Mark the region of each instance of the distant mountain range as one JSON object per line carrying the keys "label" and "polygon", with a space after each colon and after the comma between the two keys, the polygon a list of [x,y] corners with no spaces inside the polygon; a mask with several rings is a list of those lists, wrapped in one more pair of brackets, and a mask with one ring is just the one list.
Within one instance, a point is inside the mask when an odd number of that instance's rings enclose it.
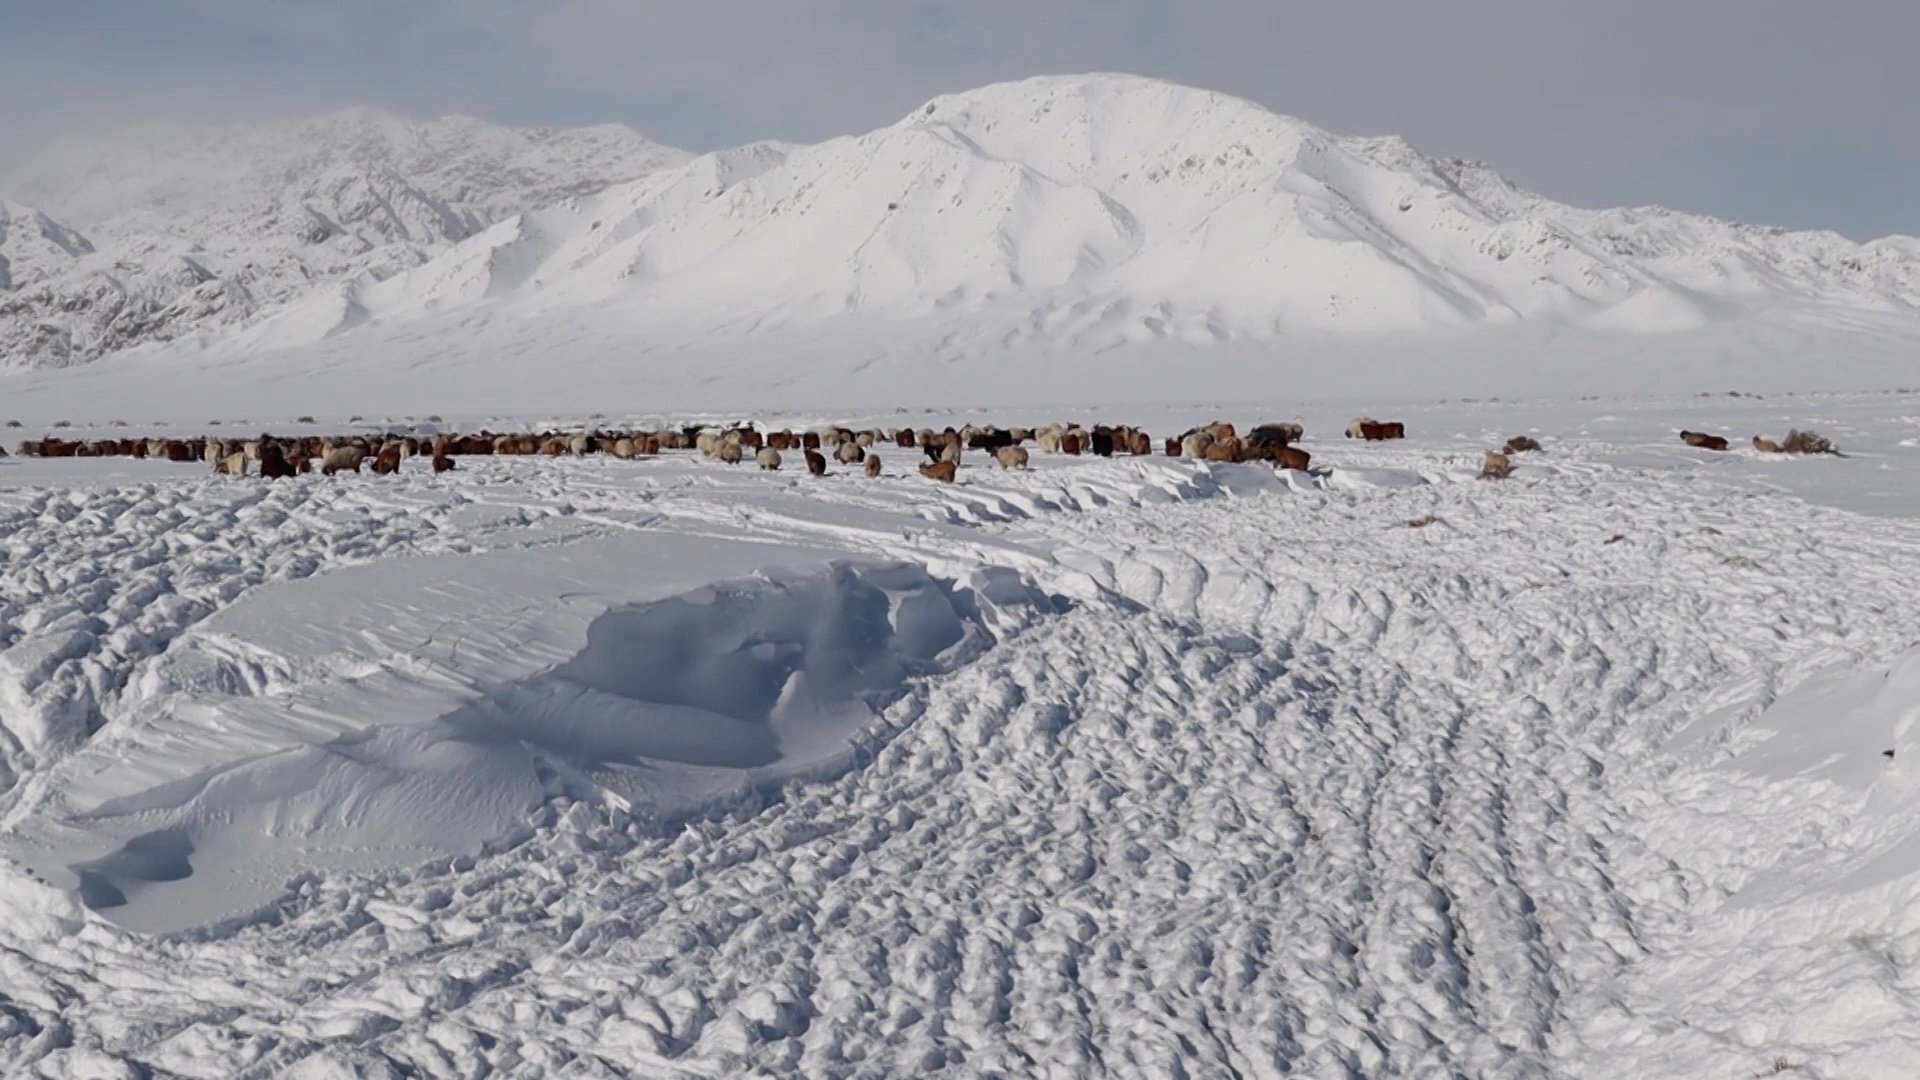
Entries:
{"label": "distant mountain range", "polygon": [[881,130],[809,146],[761,144],[694,157],[620,127],[513,130],[458,117],[418,122],[364,109],[297,123],[145,130],[48,151],[0,183],[0,369],[72,366],[145,345],[257,356],[362,336],[467,354],[532,347],[560,324],[604,347],[686,348],[701,342],[901,338],[947,360],[1031,349],[1085,353],[1166,342],[1186,348],[1533,324],[1633,337],[1687,331],[1786,307],[1823,319],[1920,320],[1920,239],[1892,238],[1861,244],[1829,232],[1790,232],[1656,209],[1578,210],[1518,189],[1484,164],[1425,156],[1398,138],[1345,138],[1230,96],[1129,75],[1036,78],[938,98]]}

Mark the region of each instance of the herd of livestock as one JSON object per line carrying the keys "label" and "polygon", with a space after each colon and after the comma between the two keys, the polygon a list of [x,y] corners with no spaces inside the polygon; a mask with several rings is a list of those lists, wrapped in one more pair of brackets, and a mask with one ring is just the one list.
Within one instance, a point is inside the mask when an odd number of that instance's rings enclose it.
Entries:
{"label": "herd of livestock", "polygon": [[[978,426],[933,428],[856,429],[838,426],[802,431],[762,431],[751,424],[631,430],[559,431],[388,436],[366,435],[226,439],[214,437],[75,440],[50,437],[18,443],[15,452],[25,457],[121,457],[207,463],[219,474],[273,478],[319,473],[361,472],[363,465],[382,475],[398,472],[405,458],[427,456],[435,473],[452,470],[460,456],[582,456],[599,453],[626,460],[691,449],[723,463],[742,463],[749,455],[762,469],[777,470],[785,463],[783,455],[799,451],[810,474],[825,475],[830,459],[844,466],[860,466],[868,477],[880,476],[879,446],[922,452],[921,475],[952,483],[965,450],[983,451],[1003,468],[1026,468],[1029,443],[1044,454],[1151,456],[1156,445],[1146,431],[1130,426],[1055,424],[1037,428]],[[1215,462],[1265,462],[1284,469],[1308,470],[1311,456],[1297,445],[1305,431],[1296,423],[1261,423],[1242,436],[1232,423],[1218,422],[1195,427],[1162,443],[1165,456]],[[1519,435],[1498,451],[1486,451],[1482,475],[1496,480],[1509,474],[1513,454],[1540,450],[1538,441]],[[1835,453],[1830,443],[1811,433],[1795,431],[1782,444],[1755,435],[1754,446],[1763,452]],[[1360,417],[1348,424],[1344,435],[1369,441],[1404,439],[1404,423]],[[1726,438],[1682,430],[1681,440],[1699,449],[1727,450]]]}
{"label": "herd of livestock", "polygon": [[[879,446],[919,451],[926,458],[919,471],[930,478],[952,482],[965,450],[983,451],[1004,469],[1027,466],[1030,446],[1046,454],[1112,456],[1154,454],[1155,442],[1144,430],[1130,426],[1056,424],[1037,428],[978,426],[932,428],[859,429],[837,426],[805,431],[763,431],[750,424],[644,430],[610,430],[384,436],[372,435],[229,438],[141,438],[80,440],[49,437],[19,443],[15,452],[28,457],[119,457],[209,463],[216,473],[274,478],[312,473],[360,472],[364,466],[379,475],[397,472],[406,458],[428,457],[435,472],[449,471],[462,456],[584,456],[599,453],[626,460],[691,449],[724,463],[741,463],[750,456],[762,469],[779,470],[787,454],[800,453],[810,473],[825,474],[830,459],[844,466],[860,466],[870,477],[880,474]],[[1295,445],[1305,433],[1298,423],[1261,424],[1243,435],[1229,422],[1198,426],[1162,444],[1166,455],[1216,462],[1268,462],[1282,468],[1308,469],[1310,455]],[[1404,425],[1361,419],[1349,427],[1348,436],[1377,440],[1404,438]]]}

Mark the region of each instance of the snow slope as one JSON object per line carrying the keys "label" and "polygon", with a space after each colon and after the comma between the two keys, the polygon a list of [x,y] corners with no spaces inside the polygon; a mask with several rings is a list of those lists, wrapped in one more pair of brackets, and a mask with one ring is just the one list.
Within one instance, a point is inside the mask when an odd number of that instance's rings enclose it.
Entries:
{"label": "snow slope", "polygon": [[[0,711],[10,778],[0,811],[0,1073],[27,1075],[977,1075],[1743,1076],[1896,1077],[1920,1070],[1913,763],[1920,419],[1908,396],[1435,405],[1413,414],[1406,444],[1330,440],[1341,414],[1306,412],[1314,474],[1164,460],[1040,460],[1028,474],[967,465],[953,487],[924,483],[891,451],[885,477],[776,475],[693,460],[468,459],[458,471],[256,485],[162,463],[0,460]],[[1677,424],[1728,431],[1819,426],[1852,456],[1803,460],[1695,452],[1672,438]],[[1548,445],[1501,484],[1472,480],[1481,447],[1528,428]],[[1169,431],[1193,415],[1140,417]]]}
{"label": "snow slope", "polygon": [[[0,368],[72,365],[136,345],[222,331],[333,283],[361,277],[379,278],[413,267],[504,218],[682,163],[687,156],[618,126],[571,129],[510,129],[460,117],[415,121],[365,108],[304,121],[231,126],[164,126],[55,146],[0,180],[0,191],[87,238],[68,247],[68,259],[38,260],[0,279]],[[0,260],[19,262],[21,257],[0,227]]]}

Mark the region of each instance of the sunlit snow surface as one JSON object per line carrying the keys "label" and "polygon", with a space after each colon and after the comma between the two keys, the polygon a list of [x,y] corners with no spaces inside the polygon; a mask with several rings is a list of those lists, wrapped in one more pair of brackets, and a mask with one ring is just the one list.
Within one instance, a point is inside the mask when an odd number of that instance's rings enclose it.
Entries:
{"label": "sunlit snow surface", "polygon": [[[1204,408],[1116,414],[1164,435],[1213,416],[1304,420],[1313,474],[1154,459],[1036,459],[1031,473],[1004,473],[973,453],[951,488],[912,474],[915,453],[882,448],[886,475],[769,473],[696,459],[464,459],[455,473],[240,481],[155,462],[0,459],[0,1074],[63,1076],[1243,1075],[1752,1076],[1786,1062],[1801,1077],[1920,1076],[1920,875],[1920,395],[1447,403],[1399,410],[1413,437],[1381,446],[1340,439],[1344,414]],[[1833,436],[1846,458],[1766,459],[1740,447],[1795,425]],[[1482,450],[1525,432],[1547,443],[1503,484],[1474,480]],[[1737,450],[1716,456],[1680,445],[1679,426],[1726,433]]]}

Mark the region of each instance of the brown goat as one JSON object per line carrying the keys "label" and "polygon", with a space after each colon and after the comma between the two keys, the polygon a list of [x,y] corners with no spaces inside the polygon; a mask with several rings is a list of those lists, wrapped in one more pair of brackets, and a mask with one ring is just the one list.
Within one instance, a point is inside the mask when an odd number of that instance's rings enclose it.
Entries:
{"label": "brown goat", "polygon": [[295,466],[288,461],[283,450],[277,442],[263,441],[259,448],[259,459],[260,475],[266,479],[289,478],[296,474]]}
{"label": "brown goat", "polygon": [[935,463],[927,463],[919,466],[920,473],[927,478],[942,482],[953,483],[956,475],[956,464],[950,461],[942,461]]}
{"label": "brown goat", "polygon": [[808,471],[812,476],[826,476],[826,459],[818,450],[809,448],[804,450],[804,455]]}
{"label": "brown goat", "polygon": [[1366,422],[1361,425],[1361,435],[1367,441],[1385,441],[1405,438],[1404,424],[1400,422]]}

